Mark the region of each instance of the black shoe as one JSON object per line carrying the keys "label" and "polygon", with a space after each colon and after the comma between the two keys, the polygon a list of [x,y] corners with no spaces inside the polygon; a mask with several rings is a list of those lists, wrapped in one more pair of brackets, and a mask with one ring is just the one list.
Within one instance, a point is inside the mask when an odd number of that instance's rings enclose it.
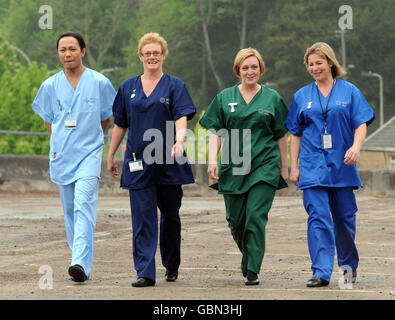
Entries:
{"label": "black shoe", "polygon": [[148,278],[145,278],[141,277],[143,278],[138,278],[137,281],[133,282],[132,285],[134,287],[142,287],[155,286],[155,281]]}
{"label": "black shoe", "polygon": [[242,258],[241,263],[241,269],[244,279],[247,275],[247,270],[244,265],[243,260]]}
{"label": "black shoe", "polygon": [[71,277],[72,280],[76,282],[83,282],[89,278],[85,275],[85,272],[83,268],[83,267],[77,264],[76,264],[69,267],[68,272]]}
{"label": "black shoe", "polygon": [[[357,276],[357,272],[356,270],[352,270],[352,283],[355,283],[356,281]],[[346,276],[347,272],[347,270],[344,270],[343,274],[344,278],[344,282],[347,283],[348,283],[348,276]]]}
{"label": "black shoe", "polygon": [[319,287],[326,286],[330,283],[329,282],[321,278],[317,277],[312,277],[312,278],[308,280],[306,286],[309,287]]}
{"label": "black shoe", "polygon": [[257,273],[253,272],[254,271],[247,270],[246,273],[245,285],[258,285],[259,283],[259,281]]}
{"label": "black shoe", "polygon": [[178,276],[178,271],[171,271],[167,270],[165,276],[166,281],[171,282],[175,282],[177,280]]}

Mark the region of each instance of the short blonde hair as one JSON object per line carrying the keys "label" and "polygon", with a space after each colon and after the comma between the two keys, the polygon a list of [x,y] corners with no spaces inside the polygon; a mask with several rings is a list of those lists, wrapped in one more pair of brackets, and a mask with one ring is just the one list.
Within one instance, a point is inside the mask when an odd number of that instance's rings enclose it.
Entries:
{"label": "short blonde hair", "polygon": [[142,48],[146,45],[152,43],[159,43],[162,49],[162,54],[165,58],[166,57],[168,53],[167,44],[166,40],[161,36],[158,33],[152,32],[143,35],[140,39],[138,45],[138,54],[142,56]]}
{"label": "short blonde hair", "polygon": [[318,42],[314,44],[311,47],[307,48],[304,57],[304,63],[307,69],[308,69],[308,59],[311,54],[316,54],[320,56],[324,59],[327,59],[328,62],[332,62],[333,66],[332,64],[331,70],[333,78],[339,77],[346,73],[345,72],[337,60],[335,54],[333,50],[327,43],[323,42]]}
{"label": "short blonde hair", "polygon": [[245,48],[240,50],[237,54],[234,61],[233,70],[236,76],[240,78],[240,66],[243,62],[246,59],[252,56],[256,57],[258,60],[260,68],[260,73],[261,77],[264,74],[265,70],[265,65],[263,60],[259,52],[255,49],[250,47],[251,48]]}

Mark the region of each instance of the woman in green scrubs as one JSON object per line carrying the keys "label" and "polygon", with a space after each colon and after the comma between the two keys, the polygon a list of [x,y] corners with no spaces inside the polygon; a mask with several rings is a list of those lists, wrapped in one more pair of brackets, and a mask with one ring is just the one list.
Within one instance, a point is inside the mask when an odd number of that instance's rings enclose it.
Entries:
{"label": "woman in green scrubs", "polygon": [[[260,270],[265,250],[265,229],[270,209],[277,189],[287,187],[288,174],[286,129],[285,122],[288,110],[282,98],[277,92],[258,83],[265,70],[265,66],[261,56],[258,51],[252,48],[247,48],[239,51],[235,59],[233,68],[235,75],[242,80],[240,84],[222,90],[212,101],[200,122],[203,127],[211,131],[209,146],[209,158],[208,173],[210,178],[218,181],[218,194],[223,194],[226,208],[226,217],[232,235],[242,254],[241,266],[246,285],[254,285],[259,284],[258,274]],[[217,155],[222,146],[220,165],[217,162]]]}

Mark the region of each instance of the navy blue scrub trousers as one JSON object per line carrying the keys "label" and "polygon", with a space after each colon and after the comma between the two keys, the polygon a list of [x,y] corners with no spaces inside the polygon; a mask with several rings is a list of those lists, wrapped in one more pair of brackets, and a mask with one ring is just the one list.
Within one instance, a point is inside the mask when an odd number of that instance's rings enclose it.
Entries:
{"label": "navy blue scrub trousers", "polygon": [[132,190],[129,191],[132,220],[133,236],[133,252],[134,264],[138,278],[147,278],[156,281],[155,257],[158,240],[158,207],[160,212],[160,229],[159,240],[162,263],[167,270],[174,271],[178,270],[180,263],[181,231],[181,223],[179,215],[183,193],[181,185],[159,185],[150,186],[144,189]]}
{"label": "navy blue scrub trousers", "polygon": [[303,190],[303,200],[305,209],[309,215],[307,223],[307,232],[308,246],[312,264],[313,277],[319,277],[327,281],[330,281],[333,269],[335,253],[336,248],[338,264],[339,267],[348,266],[355,270],[357,269],[359,260],[358,252],[355,244],[356,222],[356,216],[357,208],[355,196],[352,188],[337,188],[316,187]]}

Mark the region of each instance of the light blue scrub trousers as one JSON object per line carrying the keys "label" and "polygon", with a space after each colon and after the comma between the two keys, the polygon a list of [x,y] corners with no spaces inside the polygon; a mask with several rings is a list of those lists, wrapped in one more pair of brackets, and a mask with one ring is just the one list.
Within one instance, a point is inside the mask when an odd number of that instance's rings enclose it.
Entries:
{"label": "light blue scrub trousers", "polygon": [[71,265],[80,264],[84,269],[86,276],[90,274],[92,267],[94,247],[94,231],[96,222],[98,199],[99,181],[99,177],[83,177],[68,185],[59,185],[60,196],[62,203],[66,233],[68,244],[72,254],[72,258]]}
{"label": "light blue scrub trousers", "polygon": [[329,282],[333,271],[335,252],[336,247],[337,254],[338,266],[350,266],[352,270],[356,270],[358,266],[359,258],[358,252],[355,244],[356,220],[355,214],[357,211],[356,199],[352,188],[336,188],[316,187],[303,190],[303,201],[305,209],[309,215],[307,225],[307,232],[308,246],[312,263],[311,269],[314,277],[319,277]]}

